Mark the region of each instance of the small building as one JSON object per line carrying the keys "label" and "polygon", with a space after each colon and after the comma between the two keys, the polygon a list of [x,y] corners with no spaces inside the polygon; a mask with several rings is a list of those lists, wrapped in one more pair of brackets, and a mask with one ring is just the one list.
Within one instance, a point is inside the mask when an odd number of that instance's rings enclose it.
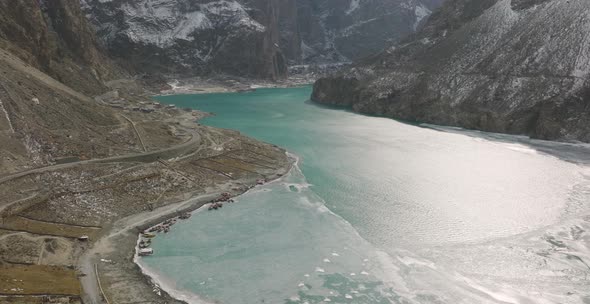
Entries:
{"label": "small building", "polygon": [[154,252],[152,248],[143,248],[139,249],[138,255],[141,256],[145,256],[152,255]]}
{"label": "small building", "polygon": [[89,236],[85,235],[83,235],[77,238],[79,239],[77,240],[85,242],[89,241]]}
{"label": "small building", "polygon": [[155,111],[153,108],[142,107],[140,110],[141,112],[146,113],[151,113]]}

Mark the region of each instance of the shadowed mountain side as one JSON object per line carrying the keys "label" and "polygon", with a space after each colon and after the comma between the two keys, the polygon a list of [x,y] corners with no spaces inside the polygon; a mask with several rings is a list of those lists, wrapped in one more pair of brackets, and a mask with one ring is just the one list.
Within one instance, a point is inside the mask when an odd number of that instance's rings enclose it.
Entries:
{"label": "shadowed mountain side", "polygon": [[312,100],[322,103],[347,106],[358,112],[407,120],[513,134],[523,134],[542,139],[590,141],[590,44],[589,38],[590,22],[587,13],[590,8],[590,2],[579,0],[561,1],[451,0],[431,17],[423,29],[400,46],[387,49],[380,54],[364,60],[339,75],[319,80],[315,85]]}

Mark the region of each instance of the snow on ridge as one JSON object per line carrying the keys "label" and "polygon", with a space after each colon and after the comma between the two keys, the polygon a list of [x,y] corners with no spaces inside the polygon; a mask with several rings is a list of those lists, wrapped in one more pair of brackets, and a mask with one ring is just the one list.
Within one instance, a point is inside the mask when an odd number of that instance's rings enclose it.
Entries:
{"label": "snow on ridge", "polygon": [[414,11],[415,11],[416,20],[413,26],[414,30],[417,30],[418,27],[423,20],[430,15],[431,15],[432,11],[427,8],[422,4],[420,4],[416,6]]}
{"label": "snow on ridge", "polygon": [[212,23],[204,13],[196,11],[188,14],[178,25],[174,30],[172,36],[177,39],[189,40],[190,35],[196,30],[204,29],[208,29],[213,27]]}
{"label": "snow on ridge", "polygon": [[363,20],[353,24],[345,28],[341,31],[341,36],[346,36],[352,34],[354,31],[356,29],[363,26],[364,25],[380,19],[378,18],[370,18],[372,19]]}
{"label": "snow on ridge", "polygon": [[222,1],[212,2],[205,4],[200,5],[201,9],[209,13],[209,15],[215,15],[219,17],[226,18],[235,18],[239,21],[237,23],[240,25],[256,31],[262,32],[266,30],[265,26],[252,19],[241,4],[235,1],[231,1],[221,0]]}
{"label": "snow on ridge", "polygon": [[357,10],[360,6],[360,0],[351,0],[349,8],[346,12],[347,15],[349,15],[353,12]]}
{"label": "snow on ridge", "polygon": [[160,47],[169,47],[177,40],[193,40],[192,35],[196,32],[230,25],[260,32],[267,30],[264,26],[252,19],[241,4],[235,1],[221,0],[198,5],[196,10],[188,12],[179,12],[176,1],[165,0],[155,1],[143,1],[136,3],[123,3],[121,8],[125,15],[125,21],[127,28],[123,31],[131,41],[154,44]]}
{"label": "snow on ridge", "polygon": [[210,13],[223,16],[232,16],[236,14],[236,13],[241,15],[246,13],[242,5],[235,1],[231,1],[221,0],[222,1],[211,2],[204,4],[200,5],[201,9],[206,10]]}

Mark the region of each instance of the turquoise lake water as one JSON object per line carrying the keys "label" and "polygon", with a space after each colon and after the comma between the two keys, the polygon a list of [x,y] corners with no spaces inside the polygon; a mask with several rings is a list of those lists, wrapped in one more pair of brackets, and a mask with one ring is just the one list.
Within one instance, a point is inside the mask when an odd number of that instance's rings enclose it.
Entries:
{"label": "turquoise lake water", "polygon": [[[198,212],[189,220],[176,224],[171,233],[157,237],[153,245],[156,255],[140,259],[140,264],[175,295],[194,303],[564,303],[588,303],[590,296],[584,263],[590,242],[587,232],[589,222],[590,172],[587,166],[571,161],[572,147],[584,152],[587,146],[538,142],[519,137],[472,132],[449,128],[423,127],[322,107],[308,102],[311,87],[284,89],[261,89],[251,93],[161,96],[158,101],[215,113],[201,122],[208,125],[238,130],[247,135],[284,147],[299,158],[298,164],[286,178],[255,189],[239,198],[239,202],[219,212]],[[553,249],[555,243],[564,245],[575,258],[570,258]],[[540,148],[549,146],[552,153]],[[570,157],[568,162],[559,153]]]}

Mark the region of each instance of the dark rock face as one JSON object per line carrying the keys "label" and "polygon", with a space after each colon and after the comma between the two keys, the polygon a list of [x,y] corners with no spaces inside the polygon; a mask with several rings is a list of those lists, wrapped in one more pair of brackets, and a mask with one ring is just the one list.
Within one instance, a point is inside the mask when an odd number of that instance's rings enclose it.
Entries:
{"label": "dark rock face", "polygon": [[[329,103],[330,105],[344,107],[352,107],[356,101],[360,99],[359,92],[359,81],[355,78],[348,78],[342,76],[328,79],[326,78],[319,79],[314,85],[321,89],[314,90],[311,98],[315,101],[324,101],[324,103]],[[333,102],[328,102],[329,100]]]}
{"label": "dark rock face", "polygon": [[551,0],[512,0],[511,3],[513,9],[518,10],[530,8],[538,4],[540,4]]}
{"label": "dark rock face", "polygon": [[[473,0],[451,0],[432,16],[423,29],[399,48],[392,47],[375,56],[362,61],[342,75],[320,80],[314,86],[313,100],[328,104],[340,104],[342,96],[354,96],[354,100],[345,102],[357,112],[382,115],[400,119],[463,127],[488,131],[529,135],[537,138],[590,141],[590,45],[588,38],[590,23],[586,13],[590,10],[590,2],[582,0],[559,1]],[[353,94],[334,92],[336,88],[348,88],[351,81],[357,82]]]}
{"label": "dark rock face", "polygon": [[413,33],[444,0],[298,0],[298,20],[302,44],[302,56],[298,58],[288,56],[290,60],[308,63],[340,62],[359,59],[377,52],[388,46],[395,44],[408,35]]}
{"label": "dark rock face", "polygon": [[296,0],[280,0],[279,15],[278,22],[279,20],[279,27],[280,39],[279,44],[283,53],[290,64],[293,64],[299,62],[302,55],[302,43],[300,31],[300,27],[298,15],[298,8],[300,1]]}
{"label": "dark rock face", "polygon": [[82,0],[84,10],[97,30],[99,36],[111,53],[130,69],[138,72],[196,74],[223,73],[255,78],[281,79],[286,76],[288,65],[344,62],[374,53],[412,33],[443,0],[137,0]]}
{"label": "dark rock face", "polygon": [[235,1],[183,0],[132,1],[128,0],[117,1],[83,0],[83,7],[97,30],[98,35],[112,54],[130,69],[140,72],[195,74],[224,73],[256,78],[278,79],[286,76],[286,61],[279,46],[279,15],[286,12],[281,7],[288,7],[288,1],[247,0]]}
{"label": "dark rock face", "polygon": [[95,93],[101,91],[103,82],[122,73],[104,54],[97,43],[93,30],[80,10],[80,3],[75,0],[53,0],[49,1],[0,1],[0,46],[14,54],[29,64],[44,71],[53,77],[72,87],[87,93]]}

